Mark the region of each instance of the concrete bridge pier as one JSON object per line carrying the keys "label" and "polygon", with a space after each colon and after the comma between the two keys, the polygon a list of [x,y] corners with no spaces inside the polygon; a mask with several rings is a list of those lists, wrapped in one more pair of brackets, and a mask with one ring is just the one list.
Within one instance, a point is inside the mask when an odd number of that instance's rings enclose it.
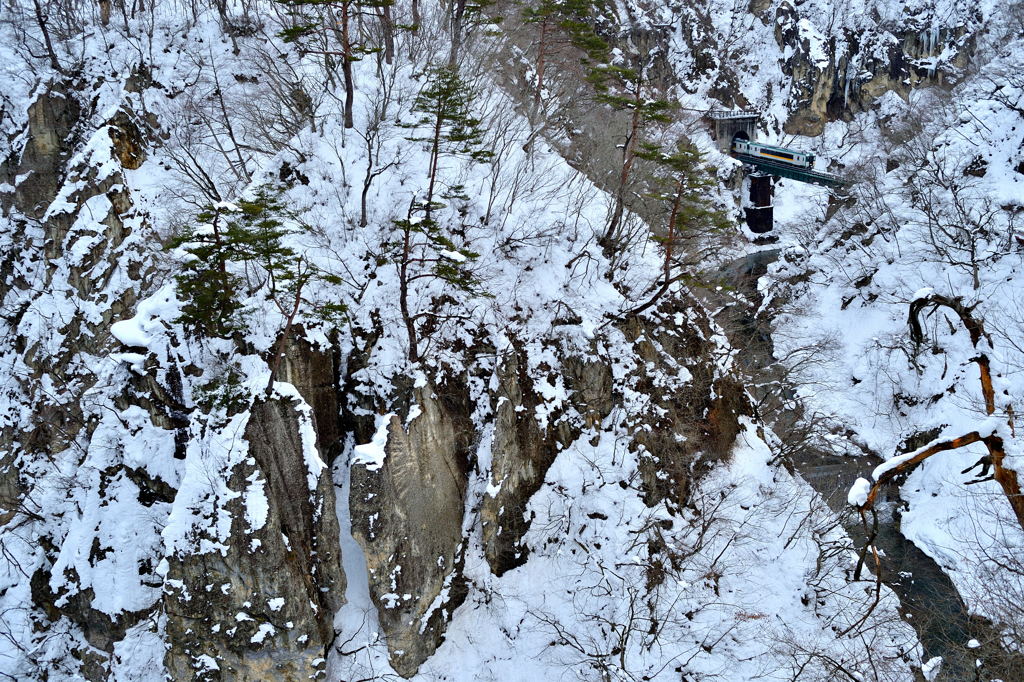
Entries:
{"label": "concrete bridge pier", "polygon": [[752,173],[749,177],[749,205],[745,207],[746,222],[752,232],[762,234],[773,230],[773,213],[774,179],[771,175]]}

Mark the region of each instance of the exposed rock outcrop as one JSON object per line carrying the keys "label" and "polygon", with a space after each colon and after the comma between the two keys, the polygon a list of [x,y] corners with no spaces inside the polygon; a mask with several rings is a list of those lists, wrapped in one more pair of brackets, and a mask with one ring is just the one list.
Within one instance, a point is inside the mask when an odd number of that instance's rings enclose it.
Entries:
{"label": "exposed rock outcrop", "polygon": [[26,141],[17,158],[8,158],[0,168],[0,179],[14,187],[14,194],[1,198],[6,213],[14,205],[21,213],[33,218],[41,218],[53,200],[64,178],[65,165],[79,142],[81,133],[78,129],[83,113],[83,106],[73,85],[68,82],[56,82],[46,89],[42,89],[28,109],[27,134]]}
{"label": "exposed rock outcrop", "polygon": [[339,366],[337,349],[328,343],[316,344],[307,339],[302,328],[296,328],[286,343],[280,369],[280,380],[292,384],[311,407],[316,421],[318,442],[322,455],[329,462],[334,458],[343,435],[341,422],[341,397],[339,393]]}
{"label": "exposed rock outcrop", "polygon": [[744,387],[729,373],[716,366],[714,358],[717,351],[713,337],[715,332],[704,311],[695,303],[682,298],[664,300],[654,317],[643,319],[631,319],[623,325],[623,331],[632,342],[636,357],[630,388],[651,398],[628,417],[635,445],[641,452],[640,465],[648,505],[664,502],[677,508],[687,504],[692,486],[716,463],[728,458],[740,428],[739,418],[752,413]]}
{"label": "exposed rock outcrop", "polygon": [[893,92],[904,98],[916,87],[926,84],[941,83],[951,68],[964,66],[973,52],[974,37],[963,24],[952,26],[931,26],[907,17],[905,22],[894,26],[881,24],[867,31],[850,28],[824,33],[805,18],[797,6],[785,0],[778,7],[774,16],[775,38],[778,46],[790,56],[783,62],[783,70],[792,83],[788,105],[791,112],[783,128],[787,133],[813,136],[821,135],[828,120],[849,119],[853,114],[868,110],[875,99],[888,92]]}
{"label": "exposed rock outcrop", "polygon": [[[306,457],[315,417],[283,399],[255,405],[245,433],[250,456],[228,473],[228,488],[238,494],[219,510],[231,519],[226,544],[209,552],[172,554],[164,568],[164,599],[140,610],[115,612],[99,607],[96,590],[73,568],[62,568],[60,538],[41,538],[43,560],[32,575],[32,597],[44,617],[54,622],[66,618],[80,628],[89,645],[78,652],[87,679],[104,679],[113,645],[145,617],[163,610],[170,642],[165,662],[175,679],[309,679],[321,670],[333,635],[332,618],[344,599],[345,580],[341,567],[333,488],[328,470],[322,466],[312,481]],[[34,511],[21,500],[30,490],[19,481],[19,472],[35,454],[49,458],[91,438],[98,424],[81,399],[98,378],[81,363],[82,353],[102,356],[114,349],[109,326],[130,315],[148,266],[142,243],[145,216],[135,209],[122,169],[137,169],[146,158],[146,136],[123,109],[90,136],[84,129],[88,108],[71,85],[59,83],[39,95],[29,109],[27,140],[19,156],[6,159],[1,172],[13,190],[0,197],[4,211],[19,230],[6,241],[13,251],[4,255],[0,291],[13,315],[7,321],[16,332],[8,341],[31,377],[25,399],[38,402],[31,423],[3,429],[4,463],[0,494],[4,522]],[[145,370],[132,375],[118,409],[143,408],[155,426],[174,430],[180,459],[184,457],[189,421],[180,372],[176,366],[157,368],[150,357]],[[318,428],[331,446],[338,439],[333,353],[321,353],[300,341],[291,345],[283,373],[298,382],[300,393],[309,396],[324,424]],[[145,506],[172,503],[178,493],[173,475],[166,479],[106,455],[97,490],[105,505],[121,493]],[[74,311],[57,327],[40,327],[41,314],[66,308],[70,302]],[[99,528],[87,565],[97,568],[114,549],[99,541]],[[160,581],[148,559],[136,567],[159,592]],[[29,458],[16,466],[16,453]],[[91,457],[84,449],[77,458]]]}
{"label": "exposed rock outcrop", "polygon": [[164,662],[174,680],[273,680],[294,681],[316,679],[323,674],[327,650],[333,639],[333,615],[344,602],[345,581],[338,544],[339,530],[334,509],[334,492],[328,469],[309,470],[311,415],[292,401],[277,399],[254,405],[245,433],[249,456],[232,471],[228,487],[239,495],[227,503],[223,512],[230,515],[230,529],[225,538],[211,538],[212,551],[171,557],[166,575],[165,602],[168,635],[172,643]]}
{"label": "exposed rock outcrop", "polygon": [[[29,108],[24,142],[0,166],[0,207],[14,229],[0,243],[0,296],[7,335],[0,347],[6,363],[17,362],[20,381],[5,388],[3,398],[33,406],[30,418],[8,421],[0,433],[0,519],[16,525],[51,512],[34,499],[47,494],[47,483],[38,491],[41,474],[28,475],[41,460],[57,468],[82,466],[91,454],[86,447],[100,420],[85,397],[99,379],[88,358],[105,355],[112,347],[109,325],[134,306],[148,260],[141,246],[141,233],[147,230],[143,213],[136,208],[105,130],[87,130],[91,105],[80,84],[58,81],[39,91]],[[41,621],[66,619],[80,628],[88,645],[78,651],[85,675],[102,679],[104,654],[151,610],[145,608],[114,611],[96,606],[106,598],[84,579],[81,571],[101,565],[116,549],[100,539],[98,522],[88,556],[72,566],[59,538],[40,537],[39,564],[32,568],[31,593]],[[97,487],[96,493],[133,485],[120,464],[105,461],[87,466],[75,478]],[[135,155],[142,159],[146,140],[139,135]],[[151,567],[136,566],[140,574]]]}
{"label": "exposed rock outcrop", "polygon": [[522,544],[522,539],[530,525],[525,506],[543,482],[546,473],[560,451],[579,437],[582,428],[597,428],[611,411],[614,399],[611,369],[605,364],[571,357],[563,360],[564,378],[572,394],[571,403],[583,417],[582,424],[564,418],[565,410],[546,416],[544,427],[538,420],[538,410],[543,404],[525,367],[525,357],[519,348],[509,353],[499,368],[497,389],[492,395],[494,414],[494,428],[491,446],[491,484],[483,500],[480,512],[485,554],[492,571],[498,575],[523,564],[527,559],[529,548]]}
{"label": "exposed rock outcrop", "polygon": [[[492,204],[482,216],[454,174],[476,177],[453,153],[445,171],[454,236],[487,246],[473,259],[480,267],[481,293],[455,291],[444,275],[459,254],[424,241],[410,260],[424,269],[401,283],[402,305],[394,308],[392,195],[400,185],[415,193],[410,171],[420,158],[392,124],[407,114],[419,86],[408,78],[374,91],[371,77],[360,80],[359,96],[381,96],[377,130],[338,128],[337,170],[321,154],[334,113],[324,104],[304,104],[297,122],[287,113],[261,120],[258,103],[246,102],[245,126],[279,125],[297,158],[283,162],[285,142],[236,139],[226,94],[231,79],[270,89],[282,83],[285,103],[310,57],[298,50],[274,57],[294,71],[249,72],[235,39],[236,58],[203,42],[218,36],[215,22],[180,44],[168,36],[164,55],[201,45],[206,55],[183,70],[176,57],[152,65],[165,87],[151,80],[145,64],[123,84],[94,70],[80,82],[40,88],[0,170],[0,206],[12,229],[0,237],[0,358],[16,378],[0,386],[10,411],[0,414],[0,523],[24,532],[24,578],[9,602],[29,614],[22,629],[27,649],[61,637],[54,659],[76,677],[112,679],[122,651],[149,650],[153,675],[181,680],[319,680],[348,613],[330,462],[352,443],[370,440],[372,415],[388,411],[380,459],[353,464],[349,508],[369,577],[369,592],[396,673],[411,678],[442,644],[456,609],[489,601],[500,576],[508,586],[561,550],[539,519],[548,489],[560,491],[583,567],[592,550],[616,551],[610,529],[647,544],[647,529],[676,527],[700,513],[692,489],[712,468],[732,455],[744,417],[753,414],[732,353],[706,311],[680,286],[641,315],[622,314],[662,271],[638,241],[596,249],[603,199],[585,181],[574,195],[532,188],[534,176],[555,188],[562,159],[542,146],[565,144],[597,186],[614,193],[624,154],[641,131],[623,126],[630,110],[595,105],[577,53],[567,47],[549,58],[546,90],[529,113],[520,159],[513,125],[493,165]],[[874,37],[838,30],[822,39],[802,15],[811,3],[750,0],[749,12],[726,36],[715,10],[659,0],[614,5],[615,17],[594,19],[615,61],[631,50],[653,97],[692,97],[691,110],[714,103],[792,114],[785,131],[819,135],[826,123],[866,107],[883,93],[907,91],[944,74],[937,57],[950,45],[954,66],[971,48],[967,29],[882,28]],[[236,174],[224,199],[276,176],[295,215],[315,223],[305,262],[316,273],[323,251],[346,245],[334,255],[354,281],[295,288],[297,317],[314,317],[314,299],[351,302],[351,317],[320,340],[296,327],[286,342],[275,397],[264,399],[267,352],[277,316],[258,273],[237,292],[253,313],[250,328],[228,338],[190,336],[175,317],[177,302],[170,284],[165,300],[155,301],[149,327],[118,347],[109,328],[118,319],[128,323],[154,279],[155,235],[147,228],[146,204],[159,194],[143,184],[163,182],[181,162],[190,171],[206,175],[198,204],[220,200],[217,173]],[[348,170],[365,161],[345,135],[362,135],[373,161],[364,180],[374,222],[356,230],[345,221],[353,187]],[[186,138],[205,126],[211,160],[181,148],[168,128],[165,147],[147,164],[157,129],[145,102],[157,101],[153,110],[172,117]],[[665,224],[662,205],[642,188],[645,166],[637,164],[629,209],[652,225]],[[598,486],[631,515],[606,516],[586,481],[563,463],[594,462]],[[762,40],[772,74],[748,88],[743,40]],[[424,329],[423,366],[406,365],[399,313]],[[624,605],[635,585],[605,585],[598,607]],[[523,56],[500,67],[519,74],[533,57],[534,33],[517,37]],[[113,574],[130,595],[123,601],[103,599]],[[661,582],[635,582],[636,590],[628,598],[638,606]],[[498,196],[506,173],[522,163],[507,202]],[[524,238],[494,218],[500,212],[530,228]],[[636,619],[620,635],[623,670],[626,638],[644,634]],[[665,130],[681,135],[695,131],[681,118]],[[331,68],[308,88],[330,91]],[[575,626],[543,621],[561,638]],[[416,40],[445,22],[433,14]],[[110,3],[100,2],[101,22],[110,22]],[[584,481],[572,494],[559,484]]]}
{"label": "exposed rock outcrop", "polygon": [[[442,641],[451,613],[465,598],[462,557],[478,523],[483,553],[492,573],[499,576],[526,563],[531,550],[525,539],[531,524],[529,504],[557,458],[580,438],[596,437],[607,428],[626,429],[641,455],[641,475],[648,505],[685,506],[692,484],[716,462],[728,456],[740,428],[740,417],[751,413],[743,387],[715,362],[714,330],[702,309],[682,294],[668,297],[650,317],[621,322],[608,336],[595,338],[589,356],[559,348],[546,356],[551,363],[532,364],[526,349],[514,344],[496,362],[486,395],[490,408],[482,424],[473,422],[474,407],[464,396],[470,389],[419,387],[400,391],[392,399],[405,415],[389,414],[381,426],[387,434],[383,457],[358,459],[353,467],[350,506],[354,535],[363,547],[369,570],[370,592],[379,614],[395,671],[411,677]],[[487,479],[486,491],[472,503],[479,509],[466,509],[470,468],[473,464]],[[625,343],[633,354],[609,359],[606,348]],[[357,440],[370,440],[369,433],[361,433]],[[381,445],[381,432],[373,440]]]}
{"label": "exposed rock outcrop", "polygon": [[410,677],[439,644],[452,612],[466,596],[459,569],[463,550],[463,523],[469,455],[473,434],[467,402],[458,392],[449,393],[426,386],[414,389],[412,408],[404,424],[396,414],[388,417],[386,456],[380,466],[354,465],[350,501],[354,535],[365,551],[371,591],[386,636],[394,670]]}
{"label": "exposed rock outcrop", "polygon": [[[629,5],[642,7],[647,16],[622,17],[616,25],[629,27],[617,34],[601,29],[612,42],[651,61],[648,74],[664,93],[671,93],[670,85],[692,94],[704,88],[709,96],[727,108],[765,107],[765,102],[749,100],[751,80],[765,80],[761,72],[778,68],[787,78],[780,83],[789,114],[783,125],[786,133],[819,136],[828,121],[847,119],[870,108],[874,100],[889,91],[906,98],[913,89],[923,85],[941,83],[967,64],[973,54],[978,19],[968,5],[942,16],[937,10],[907,7],[897,16],[892,7],[867,5],[854,17],[843,17],[836,9],[789,0],[750,0],[745,14],[723,4],[682,6],[662,0],[643,0]],[[779,53],[763,52],[758,40],[773,35]],[[778,96],[773,83],[762,96],[770,100]],[[651,17],[664,18],[670,11],[673,23],[651,22]],[[749,61],[751,54],[770,58],[770,62]],[[665,55],[671,55],[670,67],[664,64]]]}

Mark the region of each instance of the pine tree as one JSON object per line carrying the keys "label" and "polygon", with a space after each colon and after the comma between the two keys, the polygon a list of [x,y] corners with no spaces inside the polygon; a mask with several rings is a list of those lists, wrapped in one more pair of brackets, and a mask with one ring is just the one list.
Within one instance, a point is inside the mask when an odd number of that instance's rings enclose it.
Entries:
{"label": "pine tree", "polygon": [[688,251],[695,251],[696,243],[726,229],[730,225],[728,217],[709,200],[707,194],[717,185],[712,171],[705,163],[703,154],[689,142],[681,141],[670,154],[654,143],[644,142],[638,146],[637,157],[655,163],[660,172],[650,180],[654,188],[647,196],[666,203],[669,213],[664,236],[654,237],[662,245],[664,252],[662,281],[652,295],[642,304],[629,311],[626,316],[636,315],[653,306],[669,289],[674,282],[690,276],[686,270],[674,275],[673,268],[677,266],[677,248],[685,244]]}
{"label": "pine tree", "polygon": [[452,40],[448,64],[453,67],[457,64],[465,32],[471,25],[494,25],[502,22],[502,17],[488,17],[485,12],[486,9],[496,4],[496,0],[452,0],[448,6],[450,17],[451,38]]}
{"label": "pine tree", "polygon": [[594,84],[597,91],[596,99],[616,110],[629,112],[630,121],[622,148],[622,159],[612,214],[602,239],[606,248],[612,248],[619,240],[619,232],[625,207],[625,198],[641,139],[647,135],[651,124],[669,123],[672,119],[668,114],[672,106],[666,100],[656,97],[647,75],[649,64],[643,64],[635,68],[609,64],[605,64],[591,68],[588,78]]}
{"label": "pine tree", "polygon": [[524,22],[540,24],[541,38],[538,54],[536,104],[539,105],[540,92],[543,87],[544,67],[549,42],[548,33],[556,26],[582,54],[581,62],[587,69],[586,79],[595,87],[595,100],[616,110],[629,112],[629,125],[622,146],[622,159],[613,208],[601,241],[606,250],[613,251],[619,240],[626,195],[640,140],[648,136],[649,127],[653,124],[670,122],[670,103],[657,95],[648,76],[652,57],[635,53],[621,55],[613,62],[609,45],[593,27],[608,9],[604,2],[583,2],[579,0],[536,0],[523,11]]}
{"label": "pine tree", "polygon": [[555,51],[560,43],[571,44],[582,52],[584,65],[602,60],[608,51],[608,45],[596,32],[588,20],[596,11],[600,12],[603,3],[586,2],[582,0],[535,0],[522,9],[522,18],[525,24],[537,24],[539,32],[538,41],[534,100],[535,106],[539,107],[544,85],[547,60],[550,54]]}
{"label": "pine tree", "polygon": [[426,219],[430,219],[434,209],[444,205],[435,203],[439,165],[442,155],[465,156],[477,162],[488,162],[493,156],[492,152],[483,148],[483,133],[480,120],[472,115],[471,106],[475,93],[462,78],[457,68],[450,65],[443,65],[430,69],[427,83],[417,96],[412,108],[419,116],[415,122],[401,124],[408,129],[428,128],[430,134],[406,137],[408,141],[428,143],[430,155],[428,166],[428,187],[425,201],[423,205]]}
{"label": "pine tree", "polygon": [[409,305],[410,285],[420,279],[440,279],[456,290],[473,296],[481,294],[480,283],[472,274],[471,265],[480,256],[466,247],[457,245],[450,232],[436,217],[436,213],[447,205],[436,200],[468,199],[462,185],[448,185],[440,192],[438,175],[442,156],[466,157],[474,162],[487,163],[494,153],[484,147],[481,121],[472,115],[471,106],[475,93],[461,77],[456,67],[447,64],[430,69],[425,86],[415,99],[412,109],[418,116],[414,122],[402,124],[404,128],[426,131],[421,135],[412,134],[407,140],[426,143],[429,154],[427,191],[423,201],[414,198],[404,219],[393,221],[401,237],[390,244],[392,256],[398,270],[400,294],[399,303],[408,337],[410,361],[415,362],[419,360],[419,335],[416,323],[430,311],[413,311]]}
{"label": "pine tree", "polygon": [[229,336],[240,329],[242,308],[239,294],[244,283],[241,277],[228,270],[228,264],[237,260],[237,253],[226,234],[228,205],[207,206],[197,217],[198,225],[180,235],[169,244],[170,248],[182,248],[188,256],[175,278],[179,297],[183,302],[178,320],[188,332],[196,335],[224,337]]}
{"label": "pine tree", "polygon": [[[285,243],[287,236],[312,229],[282,203],[279,190],[262,187],[250,200],[240,200],[236,205],[224,203],[206,207],[197,217],[197,225],[174,240],[170,246],[182,248],[188,256],[181,273],[176,276],[178,294],[183,303],[178,320],[188,332],[199,336],[228,337],[245,329],[245,310],[241,302],[243,295],[263,289],[285,320],[272,361],[269,389],[276,375],[285,344],[300,309],[306,304],[307,314],[322,319],[335,320],[345,312],[345,305],[334,303],[315,305],[304,298],[304,290],[311,281],[340,285],[341,279],[322,270]],[[234,272],[241,265],[249,278],[245,278]]]}
{"label": "pine tree", "polygon": [[478,259],[480,254],[459,246],[446,234],[437,221],[414,215],[415,207],[414,201],[406,218],[393,221],[401,238],[388,244],[398,270],[399,292],[399,307],[407,333],[409,360],[416,363],[419,359],[420,336],[417,322],[428,315],[440,316],[433,310],[414,312],[410,305],[410,286],[418,280],[437,279],[445,282],[455,291],[471,295],[487,295],[480,287],[481,283],[472,272],[472,263]]}

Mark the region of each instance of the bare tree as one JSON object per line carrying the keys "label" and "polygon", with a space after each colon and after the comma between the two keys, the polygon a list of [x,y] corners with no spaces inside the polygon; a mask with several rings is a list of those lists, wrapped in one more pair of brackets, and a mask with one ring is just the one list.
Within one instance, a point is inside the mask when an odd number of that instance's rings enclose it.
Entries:
{"label": "bare tree", "polygon": [[[983,443],[989,453],[974,466],[982,467],[978,479],[989,476],[999,484],[1016,517],[1017,524],[1024,530],[1024,498],[1015,469],[1004,466],[1005,446],[1002,430],[998,426],[985,425],[980,429],[956,437],[937,440],[920,449],[902,456],[875,478],[875,482],[866,487],[864,500],[857,505],[866,524],[866,513],[872,510],[881,487],[935,455],[976,443]],[[990,360],[991,342],[982,322],[973,315],[973,308],[964,305],[960,300],[936,294],[931,294],[911,301],[909,319],[911,337],[917,345],[925,340],[919,318],[926,309],[946,308],[954,312],[967,330],[977,355],[971,359],[979,368],[981,389],[986,415],[1008,420],[1009,429],[1014,430],[1014,412],[1008,396],[994,390]]]}

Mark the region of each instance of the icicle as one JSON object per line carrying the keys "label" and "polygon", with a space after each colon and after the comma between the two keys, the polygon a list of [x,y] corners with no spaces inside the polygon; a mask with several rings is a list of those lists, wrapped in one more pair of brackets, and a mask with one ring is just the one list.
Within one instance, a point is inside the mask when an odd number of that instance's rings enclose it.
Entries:
{"label": "icicle", "polygon": [[850,87],[851,78],[850,73],[850,60],[848,60],[845,66],[844,71],[844,108],[848,108],[849,93]]}

